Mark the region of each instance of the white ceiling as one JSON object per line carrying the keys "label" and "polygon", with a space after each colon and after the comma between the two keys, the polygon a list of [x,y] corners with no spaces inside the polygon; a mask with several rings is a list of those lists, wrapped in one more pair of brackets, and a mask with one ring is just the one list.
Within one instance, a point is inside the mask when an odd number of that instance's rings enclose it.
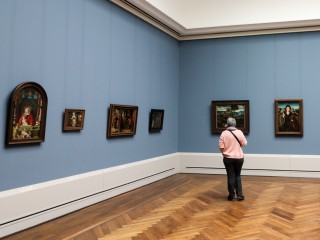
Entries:
{"label": "white ceiling", "polygon": [[169,34],[179,40],[184,40],[208,38],[238,36],[289,32],[312,31],[316,31],[320,30],[320,0],[111,0],[111,1]]}

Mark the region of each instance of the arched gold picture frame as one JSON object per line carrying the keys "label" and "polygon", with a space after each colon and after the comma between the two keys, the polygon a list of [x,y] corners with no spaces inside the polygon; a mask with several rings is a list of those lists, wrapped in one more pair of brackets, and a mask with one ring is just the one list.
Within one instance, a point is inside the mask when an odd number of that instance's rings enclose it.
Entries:
{"label": "arched gold picture frame", "polygon": [[18,85],[13,91],[10,98],[9,115],[7,127],[7,144],[18,144],[39,143],[45,141],[46,112],[47,114],[47,95],[44,89],[38,83],[32,82],[25,82]]}

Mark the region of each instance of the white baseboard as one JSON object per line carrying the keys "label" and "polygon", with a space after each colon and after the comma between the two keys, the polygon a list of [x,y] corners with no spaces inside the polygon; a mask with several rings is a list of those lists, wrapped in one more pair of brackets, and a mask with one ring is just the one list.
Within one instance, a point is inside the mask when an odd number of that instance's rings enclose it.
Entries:
{"label": "white baseboard", "polygon": [[[266,154],[246,154],[242,172],[242,175],[271,176],[294,177],[320,178],[320,156],[316,155],[288,155]],[[224,168],[222,155],[217,153],[180,153],[180,173],[192,173],[215,174],[225,174],[226,172]]]}
{"label": "white baseboard", "polygon": [[[225,172],[221,154],[215,153],[175,153],[128,164],[127,164],[50,181],[16,189],[0,192],[0,238],[66,214],[107,199],[178,173],[224,174]],[[247,175],[320,178],[320,156],[308,155],[278,155],[256,154],[246,154],[242,174]]]}
{"label": "white baseboard", "polygon": [[24,187],[0,192],[0,238],[5,236],[39,224],[104,200],[151,183],[175,174],[179,172],[179,155],[176,153],[141,161],[87,173]]}

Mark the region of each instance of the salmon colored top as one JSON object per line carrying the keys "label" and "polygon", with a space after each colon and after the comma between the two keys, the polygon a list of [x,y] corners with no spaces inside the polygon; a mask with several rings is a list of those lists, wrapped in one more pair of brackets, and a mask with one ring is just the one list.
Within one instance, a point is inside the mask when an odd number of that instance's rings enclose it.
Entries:
{"label": "salmon colored top", "polygon": [[[247,145],[247,141],[242,131],[237,129],[234,127],[228,127],[227,130],[223,131],[220,136],[219,143],[219,148],[221,152],[224,157],[229,158],[240,159],[244,157],[244,155],[241,147],[242,146],[246,146]],[[241,145],[240,147],[240,145],[236,139],[229,130],[231,130],[238,138],[241,144]]]}

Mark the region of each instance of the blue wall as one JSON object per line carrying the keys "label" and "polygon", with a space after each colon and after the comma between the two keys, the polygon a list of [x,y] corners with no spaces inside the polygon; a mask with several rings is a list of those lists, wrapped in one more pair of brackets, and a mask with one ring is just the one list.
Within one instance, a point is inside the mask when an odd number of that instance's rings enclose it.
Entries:
{"label": "blue wall", "polygon": [[[300,154],[320,154],[316,121],[320,118],[320,112],[316,110],[319,98],[320,80],[320,33],[302,33],[179,42],[109,2],[104,0],[0,0],[0,100],[2,115],[0,119],[0,175],[0,191],[109,167],[176,152],[217,152],[218,135],[211,135],[210,106],[212,100],[250,100],[251,131],[248,137],[249,144],[245,151],[249,153]],[[46,141],[39,145],[6,147],[5,140],[8,100],[13,89],[19,84],[28,81],[36,81],[47,91],[48,103]],[[304,102],[304,134],[303,138],[274,137],[274,99],[302,98]],[[107,110],[110,103],[135,105],[139,106],[137,134],[131,138],[106,139]],[[65,108],[81,108],[86,110],[85,125],[81,132],[62,133],[62,116]],[[158,134],[148,134],[149,111],[152,107],[165,109],[164,129]]]}
{"label": "blue wall", "polygon": [[[318,110],[320,82],[320,32],[302,33],[218,39],[183,42],[180,49],[180,91],[179,152],[220,152],[217,146],[219,135],[212,135],[210,122],[211,118],[210,111],[211,100],[250,100],[250,133],[248,137],[248,145],[244,151],[248,153],[277,154],[320,154],[318,122],[320,115]],[[304,137],[275,137],[274,128],[274,99],[303,98],[304,120]]]}
{"label": "blue wall", "polygon": [[[179,80],[179,42],[109,2],[104,0],[0,0],[0,100],[2,116],[0,122],[0,191],[99,169],[127,163],[176,152],[178,147],[178,102]],[[45,142],[34,146],[29,145],[10,147],[5,147],[6,115],[8,100],[13,89],[19,84],[28,81],[36,81],[46,90],[48,97],[48,106],[46,136]],[[107,110],[110,103],[135,105],[139,106],[137,133],[133,138],[106,139]],[[63,133],[61,128],[64,108],[80,108],[86,110],[84,129],[80,132]],[[164,127],[160,134],[148,134],[149,113],[151,108],[165,109]]]}

